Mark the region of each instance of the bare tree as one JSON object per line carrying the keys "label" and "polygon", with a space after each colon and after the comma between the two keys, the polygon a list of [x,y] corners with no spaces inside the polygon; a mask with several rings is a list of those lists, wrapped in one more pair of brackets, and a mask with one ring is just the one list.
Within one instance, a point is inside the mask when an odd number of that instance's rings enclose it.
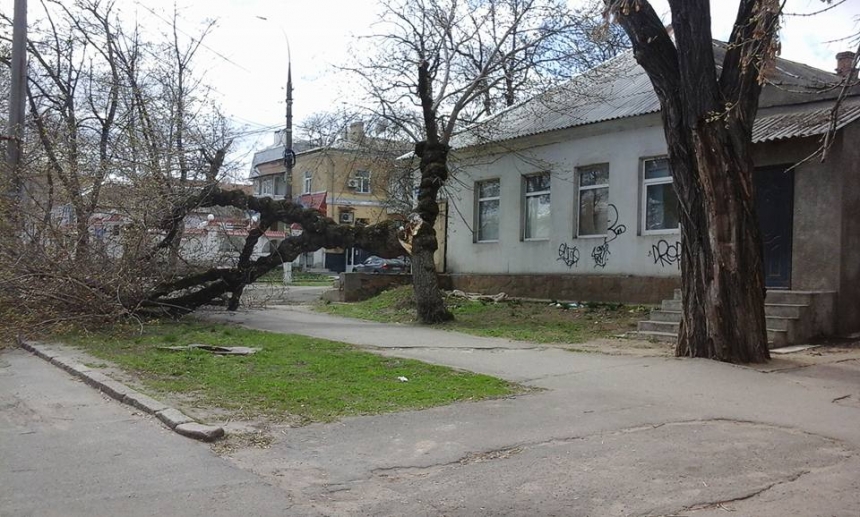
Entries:
{"label": "bare tree", "polygon": [[637,60],[649,75],[660,102],[672,173],[682,212],[682,274],[684,314],[676,351],[677,355],[710,358],[737,363],[762,362],[769,358],[765,323],[761,241],[753,202],[753,163],[751,155],[752,129],[763,81],[763,71],[774,58],[778,48],[777,35],[781,6],[778,0],[740,0],[736,21],[718,73],[710,22],[710,2],[706,0],[669,0],[675,42],[647,0],[606,0],[608,11],[629,35]]}
{"label": "bare tree", "polygon": [[[27,319],[19,328],[68,321],[110,320],[145,313],[183,314],[229,295],[228,307],[235,310],[246,284],[302,252],[328,247],[360,246],[386,257],[404,253],[397,235],[401,223],[393,222],[359,228],[340,226],[316,212],[287,201],[257,199],[240,190],[224,190],[219,182],[228,166],[226,158],[232,140],[230,125],[207,95],[208,89],[194,70],[194,57],[210,25],[190,41],[181,39],[175,17],[164,40],[154,43],[145,39],[135,25],[120,20],[111,1],[87,0],[70,4],[46,0],[44,21],[30,39],[29,122],[25,152],[30,203],[22,217],[28,222],[28,234],[23,236],[0,223],[0,305],[16,308]],[[203,259],[190,247],[195,244],[189,215],[217,207],[231,208],[242,217],[256,211],[258,218],[248,220],[236,261],[227,267],[215,259]],[[256,248],[260,237],[277,222],[302,224],[303,235],[285,239],[275,251],[261,256]]]}
{"label": "bare tree", "polygon": [[450,139],[458,129],[495,109],[515,102],[519,94],[530,94],[554,77],[560,62],[573,63],[569,57],[577,53],[569,41],[579,41],[582,26],[564,1],[556,0],[386,0],[381,3],[383,13],[375,35],[368,37],[373,48],[369,56],[356,58],[359,65],[349,68],[363,78],[373,112],[395,125],[415,142],[415,155],[419,161],[420,180],[415,219],[417,228],[412,244],[413,282],[419,320],[426,323],[442,322],[453,318],[445,307],[437,281],[434,257],[438,244],[434,225],[439,214],[438,193],[449,177],[448,159]]}

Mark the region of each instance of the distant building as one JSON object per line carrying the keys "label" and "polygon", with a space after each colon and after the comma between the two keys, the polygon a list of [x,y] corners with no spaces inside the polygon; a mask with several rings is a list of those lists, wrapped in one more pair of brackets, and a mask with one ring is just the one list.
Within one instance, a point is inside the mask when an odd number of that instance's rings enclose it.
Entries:
{"label": "distant building", "polygon": [[[341,224],[362,225],[372,224],[388,219],[403,219],[404,207],[411,206],[409,189],[398,188],[396,157],[409,149],[409,144],[366,135],[363,122],[357,122],[350,125],[345,133],[328,145],[315,145],[299,141],[294,144],[296,159],[289,182],[285,181],[284,145],[283,131],[276,132],[273,146],[258,152],[253,157],[250,178],[253,183],[254,195],[271,197],[275,199],[290,199],[307,207],[316,209]],[[339,272],[351,270],[352,265],[363,259],[364,253],[360,250],[328,249],[304,254],[295,264],[304,268]],[[279,242],[276,236],[270,238],[273,248]]]}

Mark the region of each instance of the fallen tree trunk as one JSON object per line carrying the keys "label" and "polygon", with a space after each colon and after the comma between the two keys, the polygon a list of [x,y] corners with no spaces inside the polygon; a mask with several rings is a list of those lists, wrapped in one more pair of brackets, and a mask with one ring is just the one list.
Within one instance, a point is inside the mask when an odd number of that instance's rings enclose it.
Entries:
{"label": "fallen tree trunk", "polygon": [[[239,190],[223,190],[215,185],[209,185],[174,208],[171,214],[163,220],[161,225],[168,235],[156,246],[160,249],[169,249],[174,238],[181,233],[177,230],[192,209],[217,206],[238,208],[258,212],[260,216],[259,226],[251,229],[243,247],[237,265],[231,268],[212,268],[177,277],[160,283],[131,303],[136,307],[154,309],[171,314],[188,313],[229,293],[228,310],[237,310],[244,287],[278,266],[296,259],[300,254],[324,248],[340,248],[359,247],[382,257],[393,257],[405,254],[398,237],[405,230],[399,221],[388,221],[368,226],[355,226],[341,225],[316,211],[287,200],[276,200],[266,197],[257,198]],[[296,223],[302,227],[302,234],[284,239],[274,251],[255,260],[251,259],[254,248],[267,229],[279,222],[289,225]]]}

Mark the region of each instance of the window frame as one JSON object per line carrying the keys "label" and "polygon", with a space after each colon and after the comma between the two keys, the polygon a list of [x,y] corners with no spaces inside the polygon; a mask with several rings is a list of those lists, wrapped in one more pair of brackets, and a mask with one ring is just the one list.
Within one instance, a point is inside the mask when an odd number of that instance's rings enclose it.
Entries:
{"label": "window frame", "polygon": [[[371,194],[371,171],[367,170],[357,170],[354,175],[357,182],[357,186],[355,192],[359,194]],[[366,173],[366,177],[362,176]]]}
{"label": "window frame", "polygon": [[312,192],[313,172],[309,170],[305,170],[303,173],[303,189],[302,194],[308,194]]}
{"label": "window frame", "polygon": [[[531,197],[538,197],[549,194],[550,198],[550,208],[552,201],[551,189],[552,177],[551,172],[546,171],[522,175],[522,181],[521,185],[522,190],[521,225],[521,240],[525,242],[537,242],[550,240],[551,230],[551,215],[550,218],[550,235],[543,237],[527,237],[528,223],[528,199]],[[549,180],[549,187],[545,190],[533,192],[528,192],[528,188],[527,183],[529,178],[538,177],[543,175],[547,176]]]}
{"label": "window frame", "polygon": [[[574,237],[579,238],[596,238],[605,237],[608,232],[593,234],[585,234],[581,233],[581,212],[582,192],[586,190],[594,190],[606,188],[608,201],[609,197],[609,193],[610,185],[609,181],[610,173],[610,164],[607,162],[583,165],[575,168],[577,182],[576,199],[576,216]],[[598,167],[605,167],[607,179],[605,184],[582,186],[581,180],[583,171],[591,170]],[[610,225],[607,220],[607,227]]]}
{"label": "window frame", "polygon": [[640,159],[640,183],[641,187],[640,202],[640,215],[641,219],[640,234],[644,236],[651,235],[668,235],[680,233],[680,220],[677,228],[671,228],[652,230],[647,230],[647,194],[649,186],[670,184],[671,186],[674,181],[671,171],[671,165],[669,165],[669,175],[665,177],[648,179],[645,178],[645,168],[646,162],[660,160],[666,160],[668,165],[668,155],[658,155],[656,156],[644,157]]}
{"label": "window frame", "polygon": [[[499,227],[497,230],[498,237],[495,239],[481,239],[480,231],[481,225],[481,213],[480,208],[482,202],[498,201],[499,205],[499,213],[501,209],[501,182],[500,178],[488,178],[475,182],[475,220],[474,243],[492,243],[499,242],[501,222],[499,216],[497,222]],[[480,185],[491,182],[497,182],[499,186],[499,195],[480,198]]]}
{"label": "window frame", "polygon": [[264,177],[261,182],[260,195],[266,195],[270,196],[274,194],[274,177]]}

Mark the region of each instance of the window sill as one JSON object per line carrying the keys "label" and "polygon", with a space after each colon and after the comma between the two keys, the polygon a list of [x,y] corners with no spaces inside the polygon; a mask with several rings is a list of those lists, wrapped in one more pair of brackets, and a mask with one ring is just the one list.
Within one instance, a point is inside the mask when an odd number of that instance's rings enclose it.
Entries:
{"label": "window sill", "polygon": [[495,244],[499,243],[499,242],[498,238],[497,240],[478,240],[472,242],[475,244]]}
{"label": "window sill", "polygon": [[680,235],[680,228],[675,229],[657,230],[650,230],[642,232],[641,236],[650,236],[671,235],[676,235],[674,234]]}
{"label": "window sill", "polygon": [[600,239],[607,238],[608,234],[598,234],[596,235],[580,235],[574,236],[574,239]]}
{"label": "window sill", "polygon": [[533,242],[537,243],[544,242],[548,242],[551,240],[548,238],[523,238],[523,242]]}

